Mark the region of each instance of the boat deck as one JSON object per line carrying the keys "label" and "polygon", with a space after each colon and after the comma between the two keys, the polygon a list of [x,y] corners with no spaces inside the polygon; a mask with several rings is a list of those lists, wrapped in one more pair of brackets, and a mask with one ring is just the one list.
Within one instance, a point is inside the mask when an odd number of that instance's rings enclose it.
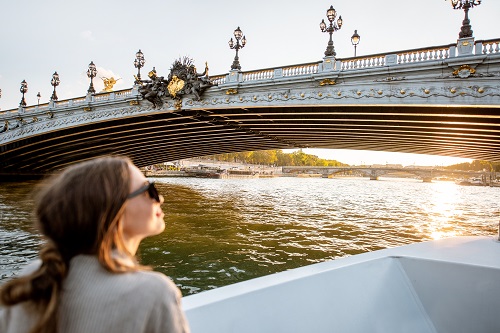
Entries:
{"label": "boat deck", "polygon": [[416,244],[362,254],[308,266],[243,282],[183,298],[183,305],[193,333],[202,332],[420,332],[500,332],[500,321],[497,317],[500,304],[500,242],[490,237],[460,237]]}

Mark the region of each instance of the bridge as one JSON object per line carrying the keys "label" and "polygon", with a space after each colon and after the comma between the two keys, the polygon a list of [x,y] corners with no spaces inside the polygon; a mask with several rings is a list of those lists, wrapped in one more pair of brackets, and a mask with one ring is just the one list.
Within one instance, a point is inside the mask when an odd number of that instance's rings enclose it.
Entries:
{"label": "bridge", "polygon": [[200,100],[193,95],[165,99],[160,105],[153,104],[140,93],[144,84],[139,82],[130,89],[103,93],[89,93],[85,96],[0,112],[0,174],[47,173],[79,161],[110,154],[127,155],[139,166],[206,155],[242,151],[291,148],[326,148],[368,150],[442,155],[500,162],[500,39],[478,40],[472,37],[460,39],[453,44],[406,50],[342,59],[328,56],[316,62],[249,71],[232,70],[225,74],[206,77],[214,85],[203,92]]}
{"label": "bridge", "polygon": [[485,182],[491,183],[491,179],[496,179],[497,173],[486,171],[472,171],[450,170],[437,167],[411,167],[395,166],[364,165],[360,166],[345,166],[333,167],[327,166],[323,167],[307,166],[290,166],[282,167],[283,174],[319,174],[325,177],[332,175],[344,173],[353,173],[360,174],[373,180],[378,180],[381,176],[393,174],[409,174],[417,176],[425,182],[430,182],[435,178],[440,177],[467,178],[477,177],[481,179]]}

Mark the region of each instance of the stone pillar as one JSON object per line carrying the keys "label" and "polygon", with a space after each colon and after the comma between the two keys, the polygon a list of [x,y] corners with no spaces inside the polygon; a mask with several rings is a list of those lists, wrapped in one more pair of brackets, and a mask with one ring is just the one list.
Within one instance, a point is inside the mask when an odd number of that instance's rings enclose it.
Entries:
{"label": "stone pillar", "polygon": [[87,93],[85,101],[88,102],[93,102],[94,100],[93,95],[91,93]]}
{"label": "stone pillar", "polygon": [[242,78],[241,72],[238,70],[231,70],[227,76],[226,78],[226,82],[229,83],[239,83]]}
{"label": "stone pillar", "polygon": [[322,70],[324,72],[330,72],[335,70],[336,60],[334,56],[323,57]]}
{"label": "stone pillar", "polygon": [[397,65],[397,54],[389,54],[385,56],[385,62],[386,66],[390,66]]}
{"label": "stone pillar", "polygon": [[140,95],[139,91],[139,87],[141,87],[137,84],[134,84],[132,88],[131,95],[131,96],[135,97]]}
{"label": "stone pillar", "polygon": [[472,55],[474,47],[474,37],[469,37],[465,38],[461,38],[457,40],[457,44],[458,56]]}
{"label": "stone pillar", "polygon": [[483,53],[483,46],[482,41],[479,41],[475,43],[475,54],[478,55],[482,55]]}

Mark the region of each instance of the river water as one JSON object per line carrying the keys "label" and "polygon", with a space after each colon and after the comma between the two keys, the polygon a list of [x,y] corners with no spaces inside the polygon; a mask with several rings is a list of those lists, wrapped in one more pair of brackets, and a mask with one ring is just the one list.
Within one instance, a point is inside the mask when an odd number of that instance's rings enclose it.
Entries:
{"label": "river water", "polygon": [[[164,205],[166,229],[162,234],[145,240],[141,245],[139,255],[143,264],[152,265],[154,269],[169,275],[181,289],[184,296],[253,278],[332,259],[412,243],[447,237],[467,235],[496,235],[500,215],[500,187],[482,187],[460,186],[450,182],[425,183],[414,179],[382,178],[376,182],[363,178],[318,178],[280,177],[276,178],[236,179],[154,178],[166,200]],[[32,226],[30,213],[33,206],[30,194],[35,186],[34,182],[0,184],[0,282],[17,274],[20,268],[35,257],[42,240]]]}

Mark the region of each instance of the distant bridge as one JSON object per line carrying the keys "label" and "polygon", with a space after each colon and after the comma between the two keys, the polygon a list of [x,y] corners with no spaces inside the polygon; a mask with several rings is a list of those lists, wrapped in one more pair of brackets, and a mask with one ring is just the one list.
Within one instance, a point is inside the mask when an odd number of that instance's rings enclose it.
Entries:
{"label": "distant bridge", "polygon": [[386,151],[451,156],[500,162],[500,39],[480,41],[465,37],[454,44],[343,59],[328,57],[318,62],[243,72],[234,70],[226,74],[209,77],[218,86],[207,89],[200,101],[188,95],[179,101],[170,100],[157,109],[138,93],[138,86],[125,90],[108,93],[89,94],[78,98],[0,112],[0,174],[49,172],[76,162],[107,154],[128,155],[139,166],[206,155],[243,151],[308,147]]}
{"label": "distant bridge", "polygon": [[384,175],[402,173],[415,175],[422,179],[425,182],[429,182],[434,178],[445,176],[449,176],[467,178],[478,177],[489,180],[491,175],[491,179],[496,179],[496,174],[489,171],[471,171],[449,170],[441,168],[427,168],[411,167],[371,166],[342,166],[336,167],[300,166],[290,166],[282,167],[282,172],[286,174],[319,174],[326,176],[349,172],[355,172],[370,178],[372,180],[378,180],[378,178]]}

